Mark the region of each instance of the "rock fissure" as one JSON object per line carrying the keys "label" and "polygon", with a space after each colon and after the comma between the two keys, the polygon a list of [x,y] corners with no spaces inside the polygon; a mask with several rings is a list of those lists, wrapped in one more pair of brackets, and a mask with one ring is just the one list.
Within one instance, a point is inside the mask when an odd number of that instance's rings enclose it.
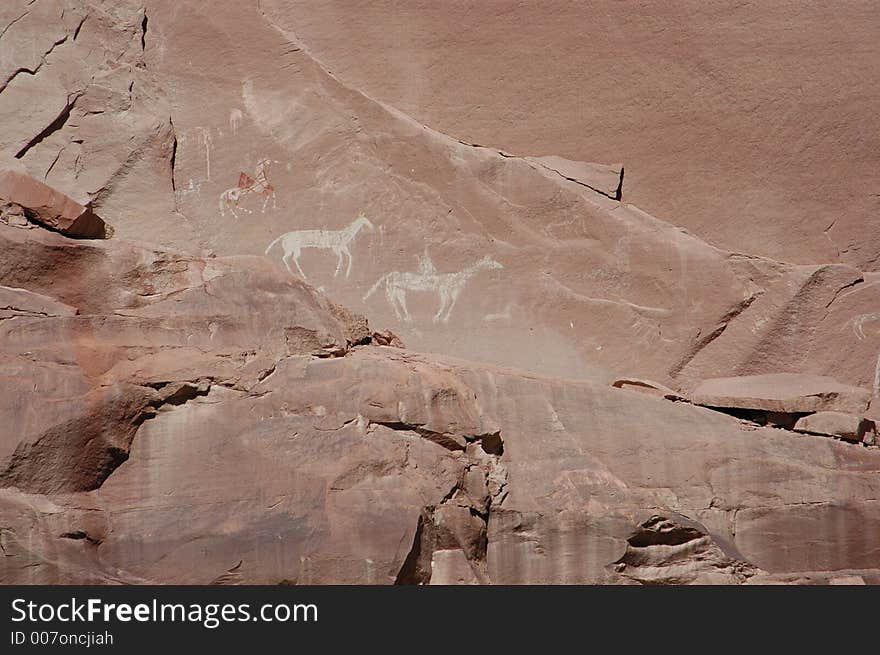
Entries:
{"label": "rock fissure", "polygon": [[731,309],[723,316],[716,327],[710,332],[702,337],[698,337],[696,341],[692,343],[685,355],[670,369],[669,374],[673,378],[680,374],[690,362],[694,360],[700,352],[706,348],[723,334],[729,325],[739,316],[750,307],[755,300],[762,295],[762,291],[750,295]]}
{"label": "rock fissure", "polygon": [[63,44],[67,41],[68,35],[65,34],[64,37],[53,43],[49,50],[44,53],[39,63],[32,69],[24,67],[20,67],[13,71],[0,85],[0,94],[21,74],[26,74],[34,76],[39,72],[45,63],[48,56],[59,46]]}
{"label": "rock fissure", "polygon": [[68,120],[75,105],[81,94],[80,92],[68,97],[65,106],[56,118],[52,122],[36,135],[15,154],[15,159],[22,159],[28,152],[32,148],[40,143],[54,133],[62,129]]}
{"label": "rock fissure", "polygon": [[487,564],[488,542],[488,522],[493,506],[502,503],[507,473],[498,455],[486,452],[479,441],[471,441],[466,450],[468,462],[455,483],[437,504],[423,507],[418,517],[412,544],[395,579],[395,584],[409,585],[440,584],[490,584]]}
{"label": "rock fissure", "polygon": [[618,182],[616,189],[613,193],[609,193],[591,185],[577,178],[566,175],[558,170],[545,164],[538,163],[539,166],[553,173],[566,180],[584,187],[598,194],[613,200],[618,201],[622,201],[622,193],[624,174],[624,168],[621,166]]}

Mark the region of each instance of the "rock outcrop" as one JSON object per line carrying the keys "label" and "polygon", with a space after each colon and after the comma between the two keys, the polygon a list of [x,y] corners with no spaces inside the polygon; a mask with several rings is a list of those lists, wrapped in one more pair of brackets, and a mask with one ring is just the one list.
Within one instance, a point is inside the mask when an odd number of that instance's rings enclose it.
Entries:
{"label": "rock outcrop", "polygon": [[862,442],[868,445],[874,445],[877,438],[877,430],[875,422],[862,416],[830,411],[822,411],[802,417],[795,424],[793,428],[795,431],[837,437],[849,441]]}
{"label": "rock outcrop", "polygon": [[19,207],[24,217],[45,227],[71,237],[90,238],[105,238],[107,231],[104,222],[92,212],[91,208],[83,205],[47,185],[24,174],[9,170],[0,171],[0,203]]}
{"label": "rock outcrop", "polygon": [[696,404],[712,407],[753,410],[784,414],[808,413],[822,411],[849,412],[858,413],[867,411],[871,396],[870,391],[842,384],[829,377],[789,373],[773,374],[712,379],[703,381],[693,391],[689,398]]}

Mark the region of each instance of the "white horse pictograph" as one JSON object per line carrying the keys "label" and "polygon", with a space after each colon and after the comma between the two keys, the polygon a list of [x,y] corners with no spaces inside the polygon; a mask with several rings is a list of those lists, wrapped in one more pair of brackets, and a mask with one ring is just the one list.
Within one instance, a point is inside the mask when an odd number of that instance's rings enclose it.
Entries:
{"label": "white horse pictograph", "polygon": [[219,206],[221,216],[225,216],[225,210],[229,209],[235,218],[239,218],[235,210],[240,209],[250,214],[250,210],[239,208],[239,204],[244,195],[255,194],[266,196],[260,212],[264,212],[270,200],[273,204],[273,208],[277,208],[275,190],[274,186],[268,181],[267,172],[272,162],[268,159],[264,159],[257,163],[255,178],[241,171],[237,186],[226,190],[220,195]]}
{"label": "white horse pictograph", "polygon": [[386,298],[397,316],[398,320],[409,322],[413,321],[406,305],[406,291],[437,291],[440,301],[440,306],[433,318],[433,322],[448,322],[452,311],[462,290],[471,278],[480,271],[503,268],[502,264],[486,256],[460,272],[440,274],[426,253],[420,260],[418,272],[406,272],[394,271],[381,276],[363,297],[364,302],[384,284]]}
{"label": "white horse pictograph", "polygon": [[305,230],[288,232],[278,237],[270,243],[264,252],[268,254],[274,245],[280,241],[283,251],[282,260],[290,273],[293,274],[288,262],[292,258],[303,278],[308,279],[300,265],[298,260],[302,250],[306,248],[328,249],[333,251],[337,256],[337,266],[333,277],[338,275],[341,269],[344,255],[348,257],[346,277],[350,276],[352,265],[352,256],[348,246],[355,238],[360,230],[365,227],[372,231],[375,226],[361,213],[350,225],[340,230]]}

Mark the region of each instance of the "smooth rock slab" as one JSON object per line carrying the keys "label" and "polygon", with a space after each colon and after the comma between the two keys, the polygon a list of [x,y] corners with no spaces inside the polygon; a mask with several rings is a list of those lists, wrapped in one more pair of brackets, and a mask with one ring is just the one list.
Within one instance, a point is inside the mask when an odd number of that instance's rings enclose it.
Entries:
{"label": "smooth rock slab", "polygon": [[708,379],[702,382],[694,389],[690,399],[694,404],[711,407],[744,409],[786,413],[833,411],[851,413],[861,413],[866,410],[870,399],[870,391],[861,388],[844,385],[829,377],[815,375],[788,373],[771,374]]}

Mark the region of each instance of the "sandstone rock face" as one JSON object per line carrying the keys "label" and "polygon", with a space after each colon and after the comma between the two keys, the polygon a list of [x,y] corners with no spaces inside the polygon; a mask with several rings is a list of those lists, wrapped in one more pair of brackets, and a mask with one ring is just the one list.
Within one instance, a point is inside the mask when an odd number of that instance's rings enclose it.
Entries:
{"label": "sandstone rock face", "polygon": [[[651,149],[675,153],[678,168],[579,128],[552,94],[533,125],[561,124],[571,142],[523,138],[510,147],[504,122],[476,137],[450,130],[432,85],[455,73],[466,99],[486,71],[425,73],[411,52],[413,95],[399,101],[369,73],[383,62],[382,22],[330,45],[318,23],[341,12],[339,35],[391,6],[224,0],[203,5],[168,1],[22,0],[0,6],[0,144],[0,279],[0,583],[349,584],[880,584],[880,451],[861,432],[878,392],[880,274],[874,272],[876,240],[854,243],[866,201],[831,202],[841,213],[837,228],[815,230],[826,201],[768,194],[786,177],[739,146],[699,179],[686,177],[688,157],[663,147],[673,137],[659,133]],[[806,231],[790,244],[742,227],[800,213]],[[549,6],[523,33],[542,26],[566,42],[561,9]],[[814,169],[803,163],[837,193],[851,183],[844,170]],[[746,161],[765,176],[732,179],[724,194],[716,181]],[[437,8],[416,4],[402,10],[401,25],[437,16]],[[504,96],[489,93],[465,122],[487,126],[482,113]],[[496,2],[473,10],[498,12],[485,34],[508,21]],[[583,97],[554,72],[551,84]],[[733,9],[725,24],[750,25]]]}
{"label": "sandstone rock face", "polygon": [[880,11],[873,2],[855,1],[845,6],[787,1],[731,4],[722,0],[681,0],[675,3],[622,4],[608,0],[594,2],[520,3],[495,0],[478,3],[438,3],[427,0],[387,0],[316,3],[305,0],[263,0],[265,13],[281,18],[339,79],[435,128],[468,142],[492,145],[514,154],[555,155],[578,161],[623,162],[626,167],[624,199],[725,249],[801,264],[838,261],[876,272],[879,250],[875,239],[879,201],[878,133],[871,128],[880,93],[878,85]]}

